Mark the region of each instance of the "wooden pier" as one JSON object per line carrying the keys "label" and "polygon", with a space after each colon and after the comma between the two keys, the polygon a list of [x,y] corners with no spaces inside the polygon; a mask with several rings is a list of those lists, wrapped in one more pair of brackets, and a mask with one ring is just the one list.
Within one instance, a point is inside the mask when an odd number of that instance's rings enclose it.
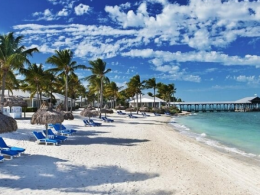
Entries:
{"label": "wooden pier", "polygon": [[232,102],[233,101],[213,102],[172,102],[169,104],[177,106],[181,111],[196,112],[222,112],[220,111],[228,112],[235,112],[233,111],[241,112],[260,111],[260,98],[258,97],[248,97]]}

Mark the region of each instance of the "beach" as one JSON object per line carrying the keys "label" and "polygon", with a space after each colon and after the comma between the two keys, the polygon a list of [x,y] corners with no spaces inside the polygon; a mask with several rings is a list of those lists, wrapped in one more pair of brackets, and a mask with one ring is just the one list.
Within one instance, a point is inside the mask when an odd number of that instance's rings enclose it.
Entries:
{"label": "beach", "polygon": [[[8,145],[26,148],[25,153],[11,160],[6,160],[0,164],[0,194],[90,194],[143,195],[200,194],[204,195],[249,194],[260,194],[260,163],[252,159],[221,151],[196,141],[177,132],[168,123],[172,117],[166,116],[157,116],[143,117],[139,114],[137,118],[129,118],[125,115],[109,114],[108,117],[116,121],[112,123],[104,123],[99,127],[85,127],[78,110],[74,112],[74,120],[66,120],[63,124],[68,128],[76,129],[77,133],[69,137],[68,140],[58,146],[37,144],[31,131],[42,131],[45,127],[41,125],[30,125],[30,119],[17,119],[18,128],[16,132],[0,134]],[[97,118],[93,118],[96,122],[102,122]]]}

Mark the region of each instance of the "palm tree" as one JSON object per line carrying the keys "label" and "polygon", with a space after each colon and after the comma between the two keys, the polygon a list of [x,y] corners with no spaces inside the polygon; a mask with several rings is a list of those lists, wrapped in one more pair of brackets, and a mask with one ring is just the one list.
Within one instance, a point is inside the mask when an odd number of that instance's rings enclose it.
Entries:
{"label": "palm tree", "polygon": [[26,57],[31,56],[32,56],[33,52],[38,52],[37,48],[26,49],[24,45],[20,45],[23,38],[23,36],[14,37],[13,32],[12,32],[6,35],[0,35],[0,66],[2,82],[2,84],[1,105],[3,105],[4,101],[4,94],[6,83],[5,85],[7,75],[11,72],[15,70],[20,70],[18,69],[22,68],[24,63],[30,64],[30,60]]}
{"label": "palm tree", "polygon": [[171,101],[171,100],[173,96],[176,91],[176,89],[174,85],[175,84],[169,84],[167,85],[162,83],[158,83],[158,89],[159,97],[160,97],[166,101],[167,102]]}
{"label": "palm tree", "polygon": [[41,98],[42,97],[43,85],[45,85],[46,81],[46,74],[43,68],[43,66],[42,64],[38,65],[34,63],[28,66],[28,69],[22,68],[20,70],[21,73],[25,75],[24,83],[25,81],[25,84],[20,87],[24,89],[22,90],[27,90],[31,92],[31,99],[36,93],[37,95],[37,108],[41,107],[40,106]]}
{"label": "palm tree", "polygon": [[[138,112],[138,94],[140,94],[140,96],[141,97],[141,91],[144,87],[144,85],[145,81],[141,81],[140,78],[140,76],[138,75],[136,75],[131,78],[129,83],[127,83],[128,89],[129,87],[128,91],[132,93],[133,91],[136,95],[137,105],[137,114]],[[142,99],[140,98],[140,100]]]}
{"label": "palm tree", "polygon": [[145,86],[147,89],[152,88],[153,88],[153,95],[154,99],[153,108],[155,108],[155,91],[157,87],[156,79],[154,78],[152,78],[145,81]]}
{"label": "palm tree", "polygon": [[111,107],[115,107],[116,99],[120,96],[119,91],[120,90],[124,87],[118,87],[116,83],[114,82],[110,82],[107,87],[106,90],[107,88],[106,92],[107,96],[109,96],[113,98],[113,106]]}
{"label": "palm tree", "polygon": [[101,59],[98,58],[97,60],[93,61],[89,61],[89,63],[91,66],[92,67],[87,67],[87,69],[91,70],[91,71],[93,75],[91,75],[85,78],[85,80],[89,80],[87,81],[98,79],[96,78],[100,79],[100,101],[99,108],[101,109],[103,105],[103,85],[104,81],[109,81],[109,79],[104,75],[111,71],[111,69],[106,69],[106,62],[105,62]]}
{"label": "palm tree", "polygon": [[56,66],[56,68],[50,69],[53,71],[61,73],[59,74],[65,76],[65,110],[68,111],[68,75],[74,72],[75,70],[80,69],[86,69],[86,66],[84,65],[77,65],[76,61],[72,61],[73,57],[73,52],[68,49],[64,50],[55,50],[55,55],[52,56],[47,59],[46,62],[52,64]]}

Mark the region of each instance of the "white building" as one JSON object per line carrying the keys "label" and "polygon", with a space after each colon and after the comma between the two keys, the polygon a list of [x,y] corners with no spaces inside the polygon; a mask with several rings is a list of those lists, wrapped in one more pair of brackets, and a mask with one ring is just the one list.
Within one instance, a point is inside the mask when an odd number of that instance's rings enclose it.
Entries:
{"label": "white building", "polygon": [[[138,101],[139,107],[142,106],[149,107],[153,107],[154,99],[154,97],[153,97],[146,95],[142,95],[140,99],[140,95],[138,95]],[[159,98],[155,97],[155,105],[156,108],[160,108],[162,106],[166,104],[167,103],[163,100]],[[129,101],[129,106],[136,107],[137,101],[136,102],[136,97],[133,97],[132,100]]]}
{"label": "white building", "polygon": [[[7,96],[17,96],[23,98],[23,100],[27,101],[28,108],[29,107],[36,107],[37,103],[37,94],[36,94],[31,98],[30,99],[31,94],[27,91],[17,90],[12,90],[12,92],[8,90],[5,90],[4,95]],[[43,96],[42,95],[42,100],[47,100],[50,98]]]}

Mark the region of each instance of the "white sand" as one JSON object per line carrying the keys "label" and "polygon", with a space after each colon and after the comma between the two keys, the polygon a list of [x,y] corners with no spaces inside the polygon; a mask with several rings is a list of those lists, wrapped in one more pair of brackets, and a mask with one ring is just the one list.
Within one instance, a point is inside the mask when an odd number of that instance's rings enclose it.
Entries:
{"label": "white sand", "polygon": [[44,125],[31,125],[29,120],[17,120],[19,130],[12,133],[1,134],[7,144],[26,148],[25,154],[12,160],[6,160],[0,164],[0,194],[78,194],[149,195],[191,194],[210,195],[217,195],[260,194],[260,171],[259,162],[254,163],[253,159],[238,159],[230,154],[218,151],[208,146],[201,144],[174,131],[167,123],[170,117],[162,116],[153,116],[145,118],[131,119],[111,113],[108,118],[116,119],[114,123],[102,123],[102,127],[84,127],[83,123],[78,111],[76,111],[74,121],[64,121],[65,127],[77,129],[78,133],[72,136],[64,143],[59,146],[46,145],[37,145],[31,131],[44,129]]}

